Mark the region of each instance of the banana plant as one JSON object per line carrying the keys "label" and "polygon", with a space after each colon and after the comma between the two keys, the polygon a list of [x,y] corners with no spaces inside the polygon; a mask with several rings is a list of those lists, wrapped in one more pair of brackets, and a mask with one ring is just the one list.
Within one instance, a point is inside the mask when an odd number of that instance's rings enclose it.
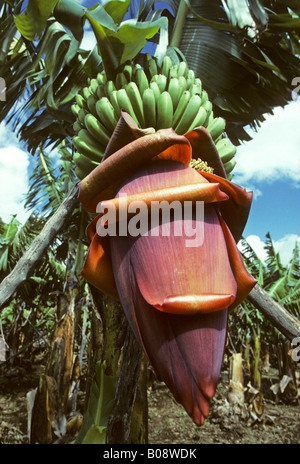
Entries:
{"label": "banana plant", "polygon": [[[63,291],[63,284],[65,276],[65,269],[56,252],[55,242],[48,250],[46,255],[40,261],[39,266],[20,288],[11,301],[6,305],[1,314],[1,320],[7,339],[9,350],[7,360],[11,358],[13,363],[20,353],[30,355],[33,342],[40,338],[42,334],[50,333],[53,327],[55,319],[53,308],[55,304],[54,292]],[[25,250],[39,233],[45,221],[33,213],[22,226],[13,216],[9,224],[1,223],[0,232],[0,280],[2,281],[12,270]]]}
{"label": "banana plant", "polygon": [[[265,245],[267,256],[264,262],[259,258],[248,242],[244,238],[242,241],[242,253],[245,264],[249,272],[257,279],[260,284],[272,297],[283,305],[289,312],[297,317],[300,317],[299,282],[300,273],[299,252],[299,246],[296,241],[291,261],[286,266],[282,265],[280,255],[275,249],[271,234],[267,232],[266,236]],[[231,341],[236,348],[245,349],[245,358],[249,365],[249,349],[251,345],[256,357],[254,364],[257,367],[259,359],[258,356],[258,342],[257,333],[260,333],[261,348],[267,349],[275,346],[277,350],[275,354],[278,364],[279,376],[282,372],[281,360],[286,356],[286,341],[279,331],[270,324],[268,320],[264,318],[246,298],[242,303],[240,308],[236,313],[232,313],[229,323],[229,330],[231,334]],[[253,376],[253,385],[257,381],[257,377]],[[254,373],[258,370],[254,368]]]}
{"label": "banana plant", "polygon": [[[248,136],[242,129],[250,121],[255,127],[263,118],[263,113],[272,111],[274,106],[283,105],[291,98],[290,78],[299,68],[297,52],[289,48],[285,43],[294,44],[297,51],[297,6],[292,10],[278,2],[279,6],[272,11],[257,0],[243,3],[243,12],[236,8],[234,2],[225,1],[204,2],[170,1],[168,9],[151,0],[138,4],[125,0],[113,1],[87,8],[71,0],[40,2],[38,10],[36,0],[29,0],[25,12],[23,6],[25,2],[6,2],[0,13],[0,37],[2,46],[0,60],[7,85],[7,100],[1,111],[1,117],[14,122],[21,139],[25,141],[33,154],[40,148],[58,146],[63,142],[67,147],[76,131],[71,106],[86,86],[91,86],[93,79],[104,78],[117,82],[118,72],[125,70],[126,61],[134,60],[141,66],[145,57],[144,44],[150,40],[159,42],[155,52],[158,66],[162,66],[164,55],[168,56],[173,65],[187,60],[189,66],[205,83],[220,116],[225,115],[231,124],[230,137],[236,142]],[[97,45],[93,50],[83,51],[80,46],[86,24],[91,26]],[[252,101],[248,94],[259,83],[258,97]],[[216,72],[212,72],[211,61],[220,64]],[[109,147],[111,152],[118,150],[118,141]],[[26,97],[26,102],[16,106],[16,95],[19,101]],[[217,166],[225,177],[224,167],[218,161]],[[46,177],[56,182],[49,168]],[[145,134],[136,128],[138,137]],[[284,30],[278,25],[279,21],[286,26]],[[285,62],[284,71],[278,69]],[[168,49],[168,34],[171,39]],[[196,53],[190,50],[195,46]],[[211,60],[212,52],[216,58]]]}
{"label": "banana plant", "polygon": [[[266,233],[265,248],[267,256],[264,262],[259,258],[249,243],[243,238],[241,242],[242,246],[242,253],[245,264],[249,272],[257,279],[259,283],[272,297],[283,305],[299,318],[299,280],[300,274],[299,251],[299,246],[296,241],[292,257],[288,265],[284,266],[281,262],[280,253],[276,252],[272,238],[270,233]],[[259,315],[252,306],[246,299],[244,303],[246,305],[250,320],[254,314]],[[263,321],[263,317],[259,316],[259,320]]]}

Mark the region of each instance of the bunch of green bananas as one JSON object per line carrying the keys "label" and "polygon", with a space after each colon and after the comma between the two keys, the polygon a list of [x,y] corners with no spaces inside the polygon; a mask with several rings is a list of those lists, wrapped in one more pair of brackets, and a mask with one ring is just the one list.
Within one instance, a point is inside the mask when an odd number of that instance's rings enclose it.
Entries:
{"label": "bunch of green bananas", "polygon": [[80,179],[84,178],[101,160],[104,154],[106,146],[121,114],[121,109],[127,111],[141,128],[153,127],[157,130],[171,127],[179,134],[183,134],[199,126],[205,126],[210,133],[216,145],[223,163],[228,179],[232,177],[231,172],[235,165],[234,157],[236,149],[227,138],[225,132],[225,119],[215,116],[206,91],[202,89],[202,83],[188,67],[186,62],[182,61],[179,65],[174,66],[169,56],[165,56],[160,67],[152,56],[147,53],[143,69],[139,64],[126,64],[121,72],[117,74],[114,82],[106,79],[105,74],[98,74],[96,79],[90,79],[87,84],[76,97],[76,102],[71,106],[76,119],[74,126],[75,135],[73,141],[76,151],[74,158],[76,166],[75,172]]}

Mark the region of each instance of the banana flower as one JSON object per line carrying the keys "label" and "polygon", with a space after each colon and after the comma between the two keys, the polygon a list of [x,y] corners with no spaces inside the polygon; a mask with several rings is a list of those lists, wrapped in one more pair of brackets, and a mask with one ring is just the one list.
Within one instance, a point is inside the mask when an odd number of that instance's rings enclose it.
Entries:
{"label": "banana flower", "polygon": [[[236,244],[240,238],[247,220],[253,195],[225,178],[225,172],[217,151],[208,131],[201,126],[183,135],[178,135],[171,129],[163,129],[156,132],[152,129],[140,130],[130,116],[123,112],[109,143],[102,161],[80,184],[80,200],[89,213],[99,213],[87,228],[87,234],[91,242],[82,274],[87,281],[105,293],[120,300],[130,325],[148,357],[158,378],[164,381],[178,402],[182,404],[197,425],[202,425],[209,412],[209,403],[215,393],[223,359],[227,332],[228,312],[239,304],[248,294],[257,282],[246,271]],[[166,220],[150,225],[149,211],[139,215],[138,221],[134,212],[164,201],[189,202],[193,204],[192,213],[184,217],[173,214]],[[138,234],[125,233],[121,219],[127,211],[127,225],[131,220],[146,224]],[[197,170],[189,166],[192,158],[200,158],[214,169],[214,174]],[[110,210],[116,213],[112,221],[115,234],[104,233],[111,225],[104,212]],[[202,238],[197,245],[190,242],[199,224]],[[204,205],[204,221],[196,215],[196,203]],[[136,206],[129,212],[132,202]],[[170,233],[162,233],[165,227]]]}

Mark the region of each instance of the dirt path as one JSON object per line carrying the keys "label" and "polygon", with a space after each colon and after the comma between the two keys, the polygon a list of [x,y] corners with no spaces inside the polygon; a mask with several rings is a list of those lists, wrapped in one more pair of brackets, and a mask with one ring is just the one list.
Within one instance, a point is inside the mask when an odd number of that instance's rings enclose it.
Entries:
{"label": "dirt path", "polygon": [[[176,404],[172,396],[163,385],[159,385],[149,396],[149,444],[173,444],[177,443],[184,444],[300,444],[300,405],[293,405],[277,404],[273,401],[265,400],[265,410],[260,422],[254,422],[249,416],[243,418],[233,412],[224,396],[217,393],[215,400],[211,404],[210,414],[204,426],[200,428],[194,425],[181,406]],[[222,385],[217,389],[222,391]]]}

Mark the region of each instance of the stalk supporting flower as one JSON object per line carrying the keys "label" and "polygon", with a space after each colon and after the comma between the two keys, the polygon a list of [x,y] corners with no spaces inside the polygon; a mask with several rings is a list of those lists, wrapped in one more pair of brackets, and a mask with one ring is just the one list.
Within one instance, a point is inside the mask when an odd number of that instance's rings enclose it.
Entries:
{"label": "stalk supporting flower", "polygon": [[[221,368],[226,340],[228,313],[246,297],[256,283],[246,270],[236,245],[245,227],[253,195],[224,178],[225,173],[210,135],[203,126],[179,137],[172,129],[163,129],[156,132],[139,130],[133,120],[123,112],[102,163],[80,183],[80,199],[90,212],[97,213],[100,201],[101,213],[89,224],[88,233],[91,243],[82,275],[92,284],[112,296],[120,299],[129,322],[135,334],[145,351],[159,379],[163,380],[172,392],[176,400],[183,405],[196,424],[202,425],[209,412],[209,403],[215,392]],[[129,209],[133,202],[146,205],[146,213],[134,219],[136,226],[145,219],[146,228],[140,224],[140,234],[120,233],[121,227],[120,217]],[[162,218],[154,224],[149,222],[150,208],[160,202],[166,202],[170,207],[176,203],[181,205],[188,201],[192,206],[190,215],[177,215],[174,209],[170,208],[168,219]],[[97,233],[97,228],[106,221],[103,210],[110,208],[115,210],[116,233],[111,235]],[[192,158],[206,161],[218,175],[196,170],[189,166]],[[198,230],[202,233],[199,243],[187,244]],[[197,202],[204,202],[204,218],[197,215]],[[110,147],[118,147],[115,152]],[[127,140],[123,147],[122,140]]]}

